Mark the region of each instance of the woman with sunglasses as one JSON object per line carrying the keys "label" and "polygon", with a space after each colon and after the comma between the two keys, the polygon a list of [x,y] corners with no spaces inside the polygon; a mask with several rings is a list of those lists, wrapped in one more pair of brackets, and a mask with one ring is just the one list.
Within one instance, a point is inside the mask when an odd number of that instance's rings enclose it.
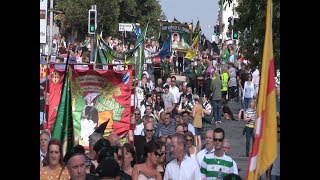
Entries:
{"label": "woman with sunglasses", "polygon": [[144,152],[141,163],[142,162],[145,162],[143,163],[134,165],[132,172],[132,179],[135,180],[162,180],[161,174],[157,171],[157,162],[158,160],[161,156],[160,148],[159,145],[152,141],[144,145]]}
{"label": "woman with sunglasses", "polygon": [[195,159],[196,159],[196,155],[198,152],[197,148],[194,144],[194,134],[193,136],[192,132],[188,131],[186,132],[185,133],[186,139],[188,151],[189,156]]}
{"label": "woman with sunglasses", "polygon": [[162,175],[160,176],[164,177],[165,170],[166,160],[166,143],[161,141],[160,141],[155,142],[159,145],[161,151],[160,151],[161,153],[160,157],[157,162],[157,171]]}

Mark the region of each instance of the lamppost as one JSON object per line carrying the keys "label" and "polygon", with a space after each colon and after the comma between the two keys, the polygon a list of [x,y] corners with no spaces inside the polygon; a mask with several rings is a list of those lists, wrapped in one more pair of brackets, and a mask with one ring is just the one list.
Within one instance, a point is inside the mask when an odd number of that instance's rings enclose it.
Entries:
{"label": "lamppost", "polygon": [[49,38],[48,53],[47,64],[49,61],[49,57],[51,57],[52,46],[53,36],[52,38],[53,34],[53,0],[50,0],[50,25]]}

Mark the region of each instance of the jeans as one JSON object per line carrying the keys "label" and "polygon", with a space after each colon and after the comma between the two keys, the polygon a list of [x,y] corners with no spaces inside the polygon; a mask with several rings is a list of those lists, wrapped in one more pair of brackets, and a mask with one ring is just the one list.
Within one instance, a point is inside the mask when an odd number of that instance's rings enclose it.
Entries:
{"label": "jeans", "polygon": [[280,180],[280,176],[271,175],[271,180]]}
{"label": "jeans", "polygon": [[244,98],[244,111],[245,111],[249,108],[251,100],[251,98]]}
{"label": "jeans", "polygon": [[214,118],[215,122],[220,121],[221,121],[221,100],[213,100],[212,102],[213,108]]}
{"label": "jeans", "polygon": [[246,137],[246,155],[249,155],[250,149],[250,143],[252,137],[252,142],[254,138],[253,134],[254,132],[254,128],[245,127],[247,128],[244,128],[247,130],[245,131]]}

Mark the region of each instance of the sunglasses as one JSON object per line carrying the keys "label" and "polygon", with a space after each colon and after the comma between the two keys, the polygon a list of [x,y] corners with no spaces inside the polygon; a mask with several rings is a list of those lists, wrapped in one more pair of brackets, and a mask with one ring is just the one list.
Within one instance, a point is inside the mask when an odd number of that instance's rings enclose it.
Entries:
{"label": "sunglasses", "polygon": [[156,151],[155,150],[154,154],[159,157],[160,157],[167,154],[166,153],[166,152],[159,153]]}
{"label": "sunglasses", "polygon": [[146,129],[147,132],[153,132],[153,130],[150,130]]}
{"label": "sunglasses", "polygon": [[221,138],[221,139],[214,138],[213,137],[213,141],[216,142],[218,141],[221,142],[225,139]]}

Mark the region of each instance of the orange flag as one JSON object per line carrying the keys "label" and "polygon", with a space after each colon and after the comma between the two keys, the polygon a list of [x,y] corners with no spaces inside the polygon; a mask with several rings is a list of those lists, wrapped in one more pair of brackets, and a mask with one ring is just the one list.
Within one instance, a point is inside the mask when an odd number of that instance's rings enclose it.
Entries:
{"label": "orange flag", "polygon": [[277,127],[276,110],[276,106],[274,66],[273,46],[272,37],[272,0],[268,0],[267,3],[266,24],[266,28],[264,46],[262,65],[261,76],[257,109],[254,138],[254,141],[248,164],[247,180],[257,180],[271,165],[277,156]]}

